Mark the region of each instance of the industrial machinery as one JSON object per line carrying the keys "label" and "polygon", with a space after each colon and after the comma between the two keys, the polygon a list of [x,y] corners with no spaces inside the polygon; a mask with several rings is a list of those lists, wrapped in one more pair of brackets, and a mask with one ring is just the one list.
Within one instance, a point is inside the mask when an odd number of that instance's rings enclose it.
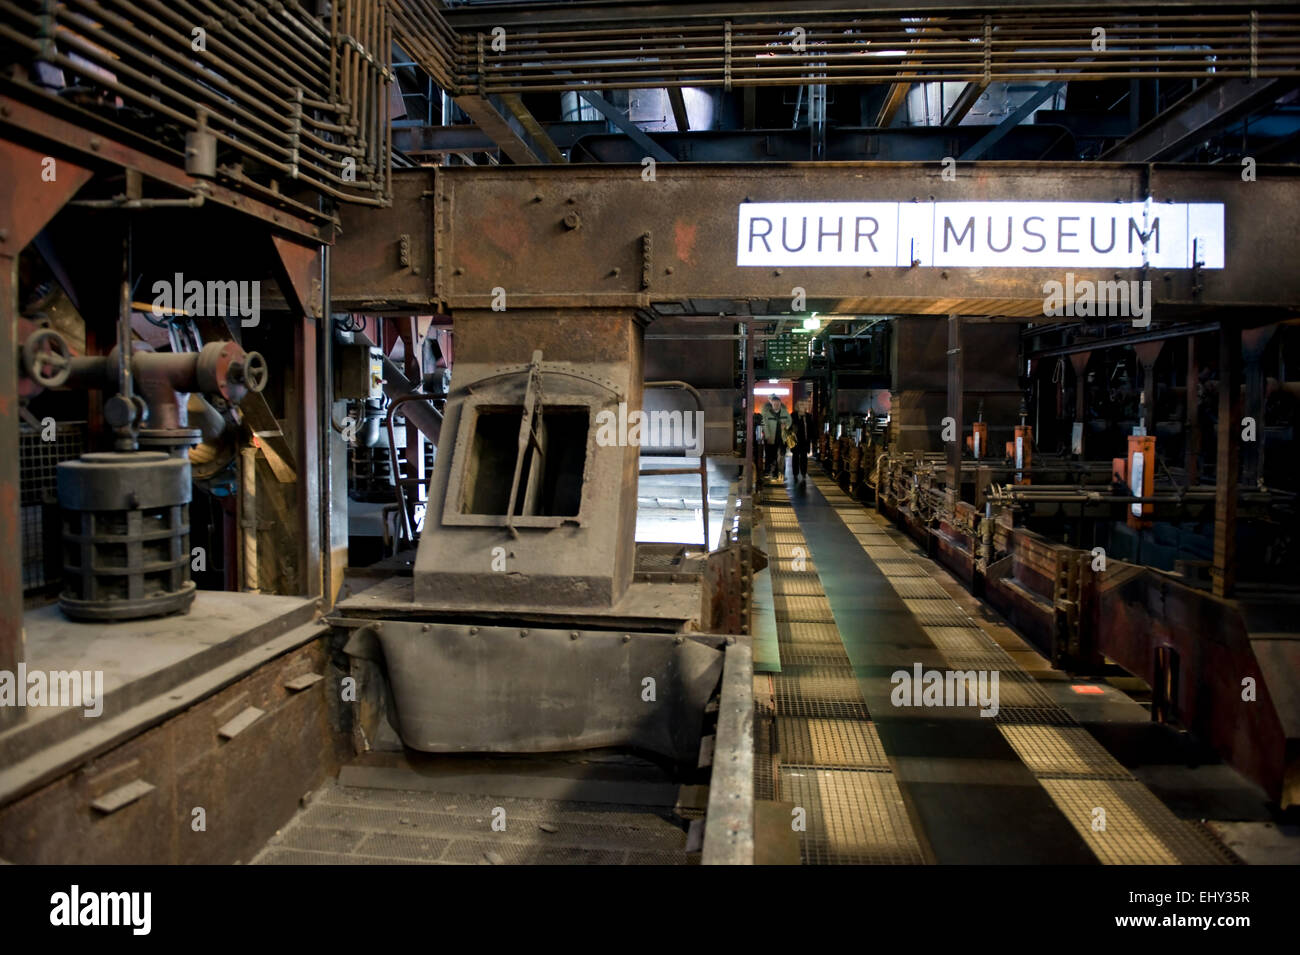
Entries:
{"label": "industrial machinery", "polygon": [[456,359],[442,429],[453,441],[437,456],[424,529],[411,577],[386,579],[339,603],[333,620],[351,635],[347,648],[363,673],[368,660],[380,662],[390,682],[403,743],[415,750],[529,752],[617,745],[641,748],[687,764],[697,758],[708,705],[719,686],[725,653],[743,625],[733,610],[741,573],[739,550],[635,544],[638,442],[609,436],[603,422],[641,402],[641,327],[630,315],[585,316],[583,336],[574,337],[565,321],[537,311],[506,316],[471,311],[457,315]]}
{"label": "industrial machinery", "polygon": [[121,344],[105,356],[75,357],[59,332],[46,327],[32,332],[22,345],[23,363],[32,382],[43,387],[111,391],[103,412],[115,435],[115,451],[92,452],[58,464],[57,494],[63,512],[62,535],[64,586],[58,605],[68,617],[80,620],[131,620],[190,610],[196,587],[190,578],[191,562],[189,507],[191,499],[190,449],[204,440],[202,429],[189,427],[178,393],[200,394],[234,407],[247,394],[261,392],[267,383],[268,367],[259,352],[246,352],[234,342],[210,342],[197,352],[165,354],[132,350],[130,361],[122,359]]}
{"label": "industrial machinery", "polygon": [[[1189,731],[1266,795],[1268,814],[1300,804],[1300,592],[1296,591],[1300,274],[1292,267],[1300,210],[1295,93],[1300,16],[1286,4],[1031,9],[1005,0],[907,11],[881,4],[445,3],[434,0],[0,0],[0,412],[0,672],[102,673],[101,708],[0,706],[0,856],[22,862],[374,861],[390,850],[421,861],[494,861],[479,833],[381,840],[371,824],[284,837],[286,821],[314,817],[312,794],[370,780],[368,818],[407,817],[384,801],[463,787],[423,820],[471,830],[458,798],[541,791],[548,807],[623,771],[656,792],[619,803],[671,815],[669,859],[750,862],[760,827],[800,858],[920,862],[926,837],[979,850],[979,812],[1043,811],[1075,862],[1114,860],[1032,765],[1044,740],[1100,748],[1024,671],[1001,718],[895,721],[878,688],[903,655],[1009,661],[972,617],[1012,628],[1069,680],[1124,680],[1160,724]],[[754,399],[765,391],[812,402],[822,476],[789,486],[755,481]],[[1124,288],[1126,314],[1054,309],[1044,285]],[[693,451],[630,422],[699,416]],[[638,512],[669,511],[682,535],[671,543],[639,536]],[[1004,848],[1035,842],[1001,817]],[[1081,779],[1111,799],[1115,771]],[[821,842],[789,823],[807,812]]]}

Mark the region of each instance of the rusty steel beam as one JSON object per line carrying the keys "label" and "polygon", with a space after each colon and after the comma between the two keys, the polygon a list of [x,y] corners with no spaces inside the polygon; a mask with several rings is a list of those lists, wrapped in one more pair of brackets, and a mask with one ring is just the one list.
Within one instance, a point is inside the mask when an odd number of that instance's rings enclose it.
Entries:
{"label": "rusty steel beam", "polygon": [[[499,97],[472,93],[453,98],[455,104],[468,115],[483,132],[487,134],[499,149],[515,163],[525,165],[548,162],[546,147],[539,144]],[[546,141],[554,149],[554,145],[546,136]]]}
{"label": "rusty steel beam", "polygon": [[1281,79],[1233,79],[1211,79],[1169,107],[1101,156],[1102,160],[1124,162],[1174,160],[1238,118],[1275,101],[1295,86],[1293,81]]}
{"label": "rusty steel beam", "polygon": [[900,82],[891,85],[887,89],[886,95],[876,115],[874,125],[883,128],[891,126],[899,110],[905,101],[911,86],[909,82]]}
{"label": "rusty steel beam", "polygon": [[[1213,270],[1074,269],[1075,281],[1149,280],[1158,318],[1172,311],[1206,319],[1214,307],[1293,309],[1300,300],[1300,273],[1290,267],[1290,237],[1300,233],[1300,172],[1291,167],[1260,167],[1258,182],[1244,183],[1233,169],[1070,163],[1001,162],[959,166],[956,181],[945,181],[941,163],[678,164],[647,182],[639,165],[473,169],[445,168],[402,171],[394,177],[395,204],[390,210],[342,209],[343,235],[336,250],[335,297],[342,309],[430,312],[442,306],[491,308],[494,288],[505,289],[511,307],[648,307],[666,302],[682,314],[779,314],[787,311],[794,286],[806,289],[809,309],[831,314],[946,314],[1043,317],[1044,280],[1063,277],[1064,268],[744,267],[736,265],[740,207],[746,202],[1027,200],[1220,202],[1225,206],[1226,268]],[[403,235],[410,240],[405,265],[396,252]]]}
{"label": "rusty steel beam", "polygon": [[[0,323],[3,327],[4,348],[0,350],[0,549],[5,557],[0,562],[0,671],[16,672],[16,665],[24,660],[23,631],[23,601],[19,451],[18,283],[17,272],[18,256],[57,212],[91,177],[91,171],[68,161],[55,164],[53,181],[49,179],[47,156],[12,142],[0,140]],[[12,707],[0,707],[0,727],[22,712]]]}
{"label": "rusty steel beam", "polygon": [[527,134],[534,147],[540,151],[542,160],[548,162],[565,162],[564,157],[557,146],[551,139],[543,127],[527,108],[518,94],[502,94],[500,98],[501,103]]}
{"label": "rusty steel beam", "polygon": [[673,114],[677,132],[689,132],[689,118],[682,91],[680,87],[670,87],[666,90]]}
{"label": "rusty steel beam", "polygon": [[[393,131],[395,150],[412,157],[439,156],[462,153],[487,152],[498,147],[487,133],[473,125],[445,126],[396,127]],[[583,122],[553,122],[541,123],[541,128],[550,140],[560,149],[569,149],[583,137],[604,134],[608,127],[604,121]]]}
{"label": "rusty steel beam", "polygon": [[987,89],[988,81],[983,80],[966,83],[957,98],[944,114],[942,120],[943,126],[954,126],[958,125]]}
{"label": "rusty steel beam", "polygon": [[320,597],[326,590],[322,576],[323,548],[329,544],[320,537],[322,528],[321,447],[319,428],[321,406],[318,389],[322,386],[317,373],[319,348],[318,337],[331,334],[326,322],[318,322],[305,315],[298,315],[293,330],[296,361],[294,365],[293,406],[287,410],[294,425],[296,442],[295,453],[299,463],[296,516],[301,535],[298,540],[299,591],[308,596]]}

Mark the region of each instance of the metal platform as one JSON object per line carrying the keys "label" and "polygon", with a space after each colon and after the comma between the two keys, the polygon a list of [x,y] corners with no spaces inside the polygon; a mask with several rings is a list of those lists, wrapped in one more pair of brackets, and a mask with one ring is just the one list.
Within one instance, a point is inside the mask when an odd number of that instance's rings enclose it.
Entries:
{"label": "metal platform", "polygon": [[364,756],[307,801],[305,806],[264,848],[252,862],[261,865],[394,864],[598,864],[687,865],[700,863],[699,845],[688,843],[692,825],[704,816],[698,787],[678,787],[648,765],[633,758],[593,754],[586,760],[561,756],[527,760],[423,759],[411,763]]}

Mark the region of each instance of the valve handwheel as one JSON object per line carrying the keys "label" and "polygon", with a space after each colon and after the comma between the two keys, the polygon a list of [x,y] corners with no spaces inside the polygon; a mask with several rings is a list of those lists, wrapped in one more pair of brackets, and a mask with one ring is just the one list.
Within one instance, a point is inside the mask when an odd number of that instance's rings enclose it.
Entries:
{"label": "valve handwheel", "polygon": [[244,360],[242,373],[244,385],[249,391],[257,393],[263,391],[267,383],[269,371],[264,357],[258,351],[251,351],[246,353]]}
{"label": "valve handwheel", "polygon": [[30,335],[23,344],[23,358],[27,375],[41,387],[57,388],[63,385],[69,378],[72,354],[66,339],[56,329],[42,328]]}

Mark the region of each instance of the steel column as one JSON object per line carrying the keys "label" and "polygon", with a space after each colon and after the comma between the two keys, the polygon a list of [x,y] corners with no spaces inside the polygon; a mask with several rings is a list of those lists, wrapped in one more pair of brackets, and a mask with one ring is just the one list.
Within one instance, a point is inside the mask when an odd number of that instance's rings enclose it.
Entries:
{"label": "steel column", "polygon": [[[5,347],[0,350],[0,450],[0,576],[0,670],[14,671],[24,657],[19,441],[17,257],[64,204],[90,179],[91,171],[69,162],[59,161],[53,166],[55,178],[49,182],[43,174],[49,168],[46,155],[9,142],[0,141],[0,325],[3,329]],[[21,711],[12,707],[0,707],[0,726],[16,718]]]}
{"label": "steel column", "polygon": [[1078,454],[1081,459],[1085,456],[1086,434],[1086,370],[1092,351],[1083,351],[1070,354],[1069,358],[1075,375],[1075,413],[1073,421],[1080,427],[1080,438],[1078,448]]}
{"label": "steel column", "polygon": [[954,433],[952,440],[945,440],[946,461],[947,465],[946,484],[953,497],[954,506],[961,498],[961,451],[964,438],[962,412],[963,396],[963,367],[961,337],[961,316],[952,313],[948,318],[947,379],[947,407]]}
{"label": "steel column", "polygon": [[1242,336],[1240,324],[1225,320],[1221,325],[1219,341],[1219,419],[1217,428],[1215,522],[1213,556],[1211,573],[1214,596],[1228,598],[1234,593],[1236,577],[1235,552],[1242,401],[1241,396],[1242,369]]}
{"label": "steel column", "polygon": [[1135,345],[1134,349],[1143,372],[1142,391],[1142,424],[1147,434],[1155,436],[1155,386],[1154,369],[1165,340],[1156,340]]}
{"label": "steel column", "polygon": [[1197,358],[1197,345],[1198,337],[1193,335],[1186,338],[1187,354],[1184,429],[1185,461],[1184,466],[1188,487],[1199,484],[1199,466],[1200,440],[1198,388],[1199,384],[1199,364]]}
{"label": "steel column", "polygon": [[753,377],[754,343],[752,321],[746,320],[741,323],[745,331],[743,380],[746,391],[743,406],[744,421],[746,438],[743,489],[744,495],[752,494],[754,489],[754,462],[753,458],[754,444],[754,391],[755,383]]}
{"label": "steel column", "polygon": [[1272,325],[1242,331],[1244,374],[1244,415],[1254,421],[1254,441],[1244,442],[1241,451],[1241,483],[1252,489],[1264,477],[1265,437],[1264,433],[1265,403],[1265,381],[1262,365],[1264,352],[1276,329],[1277,325]]}
{"label": "steel column", "polygon": [[295,314],[295,352],[298,358],[295,370],[295,407],[298,471],[298,521],[302,531],[299,543],[300,589],[307,596],[320,596],[323,592],[323,581],[321,577],[321,488],[319,422],[329,427],[328,415],[322,422],[318,394],[318,344],[321,333],[312,317]]}
{"label": "steel column", "polygon": [[[0,455],[0,548],[5,556],[0,561],[0,671],[16,672],[17,664],[24,660],[23,601],[19,451],[17,304],[16,297],[16,257],[0,256],[0,305],[5,337],[4,360],[0,360],[0,447],[5,452]],[[12,707],[0,707],[0,727],[15,719],[19,711]]]}

